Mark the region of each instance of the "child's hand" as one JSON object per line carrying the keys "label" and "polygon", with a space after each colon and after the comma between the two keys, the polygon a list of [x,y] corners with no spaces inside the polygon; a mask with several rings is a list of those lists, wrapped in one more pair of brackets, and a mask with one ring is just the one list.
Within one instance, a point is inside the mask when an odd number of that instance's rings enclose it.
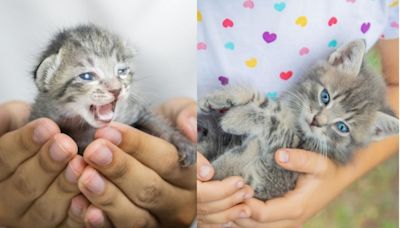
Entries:
{"label": "child's hand", "polygon": [[286,227],[296,227],[300,225],[315,214],[329,203],[333,199],[351,182],[350,179],[345,177],[350,175],[345,172],[345,168],[338,167],[328,158],[316,153],[308,151],[291,149],[286,149],[276,152],[275,159],[279,165],[286,169],[304,173],[297,180],[296,188],[286,194],[282,197],[273,199],[263,202],[253,198],[245,203],[251,208],[252,216],[250,219],[244,219],[235,221],[236,224],[242,227],[271,227],[275,228]]}
{"label": "child's hand", "polygon": [[230,177],[220,181],[208,181],[212,178],[214,171],[209,162],[198,152],[197,157],[197,216],[200,227],[205,227],[217,224],[229,224],[230,222],[240,218],[248,218],[251,214],[250,208],[246,205],[241,203],[250,198],[253,196],[253,190],[248,186],[244,184],[244,180],[240,177]]}

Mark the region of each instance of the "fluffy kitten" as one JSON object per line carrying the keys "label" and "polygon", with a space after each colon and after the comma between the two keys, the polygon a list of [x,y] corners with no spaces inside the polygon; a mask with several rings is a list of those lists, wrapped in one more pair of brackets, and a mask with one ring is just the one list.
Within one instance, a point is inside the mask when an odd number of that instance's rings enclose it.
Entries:
{"label": "fluffy kitten", "polygon": [[316,152],[329,157],[339,165],[343,165],[351,161],[354,151],[374,140],[378,140],[392,134],[398,134],[399,129],[398,120],[390,110],[385,100],[386,86],[382,77],[369,70],[363,62],[365,51],[365,42],[361,40],[356,40],[341,47],[331,54],[327,60],[318,63],[297,83],[276,101],[269,100],[261,93],[247,87],[236,86],[217,91],[201,99],[199,105],[201,113],[198,117],[199,132],[199,150],[203,152],[207,158],[211,159],[216,172],[215,179],[222,179],[228,176],[241,176],[255,189],[255,197],[264,200],[280,196],[294,188],[298,173],[285,170],[276,164],[274,160],[274,154],[278,148],[299,148]]}
{"label": "fluffy kitten", "polygon": [[148,110],[139,99],[135,78],[135,52],[116,35],[93,25],[84,25],[64,30],[57,34],[43,53],[33,74],[39,92],[32,107],[31,120],[42,117],[50,118],[58,124],[63,132],[69,135],[78,143],[80,153],[93,139],[95,129],[105,126],[112,121],[128,124],[173,143],[177,147],[183,167],[195,163],[195,149],[194,145],[166,122]]}

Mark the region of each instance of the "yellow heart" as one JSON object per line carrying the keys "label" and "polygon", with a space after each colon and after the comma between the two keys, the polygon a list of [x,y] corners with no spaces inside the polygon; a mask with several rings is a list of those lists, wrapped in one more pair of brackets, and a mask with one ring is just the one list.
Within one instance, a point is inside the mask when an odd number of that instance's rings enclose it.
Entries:
{"label": "yellow heart", "polygon": [[200,11],[197,11],[197,21],[200,22],[202,21],[202,15]]}
{"label": "yellow heart", "polygon": [[247,67],[252,68],[256,67],[257,63],[257,59],[255,58],[251,58],[247,60],[246,59],[245,63]]}
{"label": "yellow heart", "polygon": [[306,26],[308,21],[307,18],[308,17],[303,16],[299,16],[301,17],[298,17],[295,23],[300,26],[303,27],[305,27]]}
{"label": "yellow heart", "polygon": [[399,4],[398,0],[396,0],[392,1],[389,5],[389,7],[395,8],[394,7],[398,6],[398,2]]}

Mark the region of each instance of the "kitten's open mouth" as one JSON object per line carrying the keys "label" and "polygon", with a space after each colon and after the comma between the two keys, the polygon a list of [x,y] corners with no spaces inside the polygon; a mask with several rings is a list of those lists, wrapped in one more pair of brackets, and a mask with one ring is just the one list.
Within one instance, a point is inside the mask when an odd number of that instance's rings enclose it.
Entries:
{"label": "kitten's open mouth", "polygon": [[116,100],[112,102],[107,104],[101,105],[90,105],[90,110],[93,115],[95,120],[98,121],[102,122],[107,123],[111,122],[114,116],[116,103]]}

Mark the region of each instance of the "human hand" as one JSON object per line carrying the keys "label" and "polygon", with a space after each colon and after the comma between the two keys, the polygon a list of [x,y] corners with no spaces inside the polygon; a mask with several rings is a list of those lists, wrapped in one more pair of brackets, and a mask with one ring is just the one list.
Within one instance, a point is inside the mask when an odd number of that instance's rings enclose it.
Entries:
{"label": "human hand", "polygon": [[254,193],[250,186],[244,184],[244,180],[240,177],[235,176],[229,177],[221,181],[210,181],[210,180],[214,174],[214,170],[206,158],[202,154],[198,153],[197,156],[197,215],[199,227],[221,227],[222,223],[226,226],[232,225],[232,221],[241,218],[246,218],[250,217],[251,213],[250,207],[242,203],[251,198],[252,198]]}
{"label": "human hand", "polygon": [[286,169],[303,173],[298,178],[295,189],[289,192],[282,197],[272,199],[265,202],[255,199],[248,200],[245,204],[249,206],[252,212],[251,218],[247,219],[235,220],[235,224],[241,227],[261,227],[265,228],[270,227],[276,228],[285,227],[297,227],[313,216],[324,207],[340,193],[351,181],[349,177],[349,169],[346,167],[340,167],[336,165],[328,158],[314,152],[294,149],[284,149],[278,151],[275,155],[275,159],[278,164]]}
{"label": "human hand", "polygon": [[49,119],[39,119],[31,122],[24,126],[13,131],[7,132],[23,122],[23,118],[17,114],[11,116],[9,110],[2,105],[0,109],[7,118],[2,120],[2,127],[3,131],[0,140],[0,187],[1,191],[0,198],[0,225],[15,227],[29,227],[33,225],[40,227],[54,227],[60,224],[64,227],[69,227],[62,222],[70,220],[70,216],[67,215],[68,208],[73,197],[79,193],[79,190],[76,183],[78,178],[84,167],[83,157],[77,156],[77,147],[73,140],[67,136],[61,133],[57,125]]}

